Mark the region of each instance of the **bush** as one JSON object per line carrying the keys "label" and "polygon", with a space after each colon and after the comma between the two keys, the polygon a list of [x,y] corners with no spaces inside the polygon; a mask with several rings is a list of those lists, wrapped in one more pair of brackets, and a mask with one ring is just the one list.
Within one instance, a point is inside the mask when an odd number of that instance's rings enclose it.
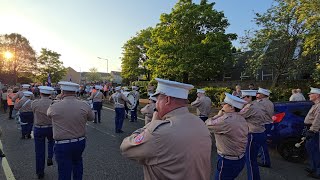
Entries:
{"label": "bush", "polygon": [[[206,95],[211,99],[214,106],[219,106],[220,104],[224,99],[225,95],[224,93],[226,92],[230,93],[231,91],[231,89],[226,87],[204,87],[206,88],[201,88],[204,89],[206,91]],[[197,97],[197,89],[191,89],[189,93],[189,98],[188,98],[190,102],[193,102]]]}
{"label": "bush", "polygon": [[139,87],[140,97],[141,98],[148,98],[147,87],[149,83],[149,81],[134,81],[136,82],[132,82],[132,86],[136,86]]}
{"label": "bush", "polygon": [[270,100],[273,102],[289,101],[289,99],[292,94],[292,88],[275,87],[275,88],[270,89],[271,93],[270,96]]}

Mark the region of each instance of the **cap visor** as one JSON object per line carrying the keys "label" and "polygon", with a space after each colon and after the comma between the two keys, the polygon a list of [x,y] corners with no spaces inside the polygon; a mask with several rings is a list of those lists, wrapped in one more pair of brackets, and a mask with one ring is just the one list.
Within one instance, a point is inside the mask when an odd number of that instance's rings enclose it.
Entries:
{"label": "cap visor", "polygon": [[155,97],[159,95],[160,93],[161,92],[157,92],[155,93],[150,97]]}

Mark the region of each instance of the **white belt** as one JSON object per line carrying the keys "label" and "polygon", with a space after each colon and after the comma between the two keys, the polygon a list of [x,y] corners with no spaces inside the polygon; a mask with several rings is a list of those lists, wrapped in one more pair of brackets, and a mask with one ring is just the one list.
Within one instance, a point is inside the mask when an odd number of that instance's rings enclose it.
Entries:
{"label": "white belt", "polygon": [[231,160],[238,160],[244,157],[245,154],[239,155],[240,156],[235,156],[223,155],[219,154],[220,156],[226,159]]}
{"label": "white belt", "polygon": [[81,141],[85,139],[85,137],[81,137],[79,138],[72,139],[62,140],[57,140],[56,139],[55,144],[60,144],[71,143]]}
{"label": "white belt", "polygon": [[53,126],[51,125],[34,125],[34,127],[39,128],[48,128]]}

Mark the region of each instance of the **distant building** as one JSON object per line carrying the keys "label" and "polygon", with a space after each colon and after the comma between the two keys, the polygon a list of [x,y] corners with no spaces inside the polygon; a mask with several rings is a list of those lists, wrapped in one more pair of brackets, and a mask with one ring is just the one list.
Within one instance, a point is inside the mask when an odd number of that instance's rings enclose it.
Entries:
{"label": "distant building", "polygon": [[62,78],[62,81],[70,81],[76,83],[80,83],[80,73],[74,70],[73,68],[69,67],[68,66],[67,71],[66,75]]}
{"label": "distant building", "polygon": [[[66,76],[61,79],[64,81],[71,81],[71,82],[83,84],[88,83],[87,76],[88,73],[91,73],[89,72],[78,72],[73,69],[74,68],[68,67],[67,70]],[[111,71],[111,73],[109,73],[99,72],[99,73],[101,76],[101,80],[104,81],[110,81],[113,83],[117,84],[121,84],[122,82],[121,72],[115,71]]]}

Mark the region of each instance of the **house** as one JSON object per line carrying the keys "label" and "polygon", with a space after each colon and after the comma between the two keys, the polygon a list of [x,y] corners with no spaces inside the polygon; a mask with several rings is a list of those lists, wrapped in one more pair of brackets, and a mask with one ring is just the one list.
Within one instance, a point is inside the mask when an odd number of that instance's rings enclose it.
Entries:
{"label": "house", "polygon": [[[62,78],[62,81],[70,81],[76,83],[84,84],[88,83],[87,76],[88,73],[91,73],[89,72],[78,72],[73,69],[74,68],[68,67],[67,70],[66,76]],[[122,82],[121,72],[115,71],[111,71],[111,73],[98,72],[100,75],[102,81],[110,81],[116,84],[121,84]]]}
{"label": "house", "polygon": [[68,66],[67,71],[66,75],[60,80],[65,81],[70,81],[76,83],[80,83],[80,80],[81,74],[73,69],[74,68],[69,67]]}

